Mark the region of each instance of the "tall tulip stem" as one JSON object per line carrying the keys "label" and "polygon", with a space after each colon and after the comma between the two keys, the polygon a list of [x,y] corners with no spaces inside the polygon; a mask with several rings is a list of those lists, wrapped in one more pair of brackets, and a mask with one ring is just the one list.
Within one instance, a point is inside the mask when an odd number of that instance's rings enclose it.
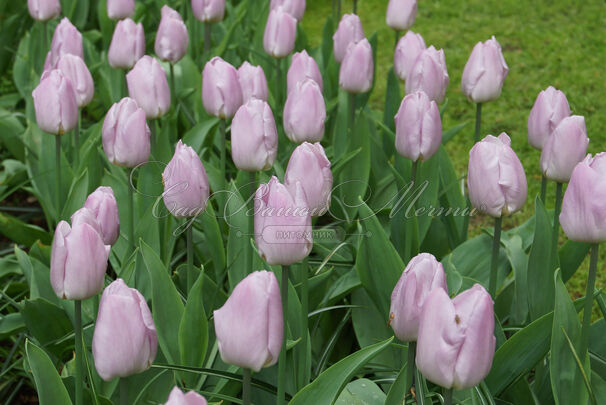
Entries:
{"label": "tall tulip stem", "polygon": [[256,189],[256,172],[250,172],[249,174],[248,195],[248,199],[250,199],[249,211],[247,212],[248,220],[248,231],[245,235],[248,247],[246,256],[247,262],[246,271],[248,272],[252,271],[252,265],[253,261],[254,249],[249,242],[250,238],[254,236],[254,196]]}
{"label": "tall tulip stem", "polygon": [[397,30],[394,30],[394,52],[399,40],[400,34],[401,33]]}
{"label": "tall tulip stem", "polygon": [[495,218],[495,220],[491,262],[490,273],[489,288],[488,292],[494,300],[496,296],[497,279],[498,261],[500,247],[500,243],[502,223],[502,216]]}
{"label": "tall tulip stem", "polygon": [[563,184],[557,181],[556,186],[556,191],[555,204],[553,224],[552,241],[551,257],[552,267],[554,270],[556,267],[558,250],[559,228],[559,216],[561,211],[562,199],[562,192]]}
{"label": "tall tulip stem", "polygon": [[81,121],[81,111],[79,108],[78,113],[78,122],[74,129],[74,165],[76,170],[78,170],[79,166],[79,162],[80,144],[79,140]]}
{"label": "tall tulip stem", "polygon": [[173,65],[172,61],[170,64],[169,62],[170,70],[170,82],[171,102],[173,109],[176,109],[177,105],[176,106],[177,98],[175,88],[174,63]]}
{"label": "tall tulip stem", "polygon": [[[308,260],[306,257],[303,261],[303,270],[301,273],[302,277],[301,282],[301,311],[302,319],[301,317],[302,325],[302,346],[305,351],[307,351],[309,332],[308,333],[309,309],[309,304],[308,281],[309,273]],[[301,364],[302,375],[305,375],[306,364]],[[303,382],[306,386],[308,382],[307,380]]]}
{"label": "tall tulip stem", "polygon": [[[226,119],[221,119],[219,124],[220,128],[219,134],[220,154],[220,168],[221,172],[220,181],[220,191],[226,190]],[[220,209],[221,211],[225,209],[225,199],[221,197],[221,204]]]}
{"label": "tall tulip stem", "polygon": [[599,245],[600,243],[594,243],[591,248],[589,271],[586,289],[586,293],[584,305],[583,317],[581,335],[581,346],[579,352],[578,351],[579,358],[584,359],[587,351],[591,317],[593,299],[596,277]]}
{"label": "tall tulip stem", "polygon": [[251,370],[246,368],[245,367],[242,371],[243,378],[242,395],[243,405],[250,405],[251,403]]}
{"label": "tall tulip stem", "polygon": [[207,23],[204,23],[204,59],[206,60],[210,60],[209,56],[211,47],[211,27],[210,23],[205,22]]}
{"label": "tall tulip stem", "polygon": [[482,103],[477,103],[476,108],[476,113],[475,130],[474,143],[476,143],[480,141],[481,124],[482,110]]}
{"label": "tall tulip stem", "polygon": [[282,71],[281,66],[282,60],[278,58],[276,58],[276,102],[279,110],[280,108],[281,110],[282,98]]}
{"label": "tall tulip stem", "polygon": [[415,366],[416,358],[416,342],[413,341],[408,343],[407,359],[407,363],[406,368],[407,366],[406,379],[406,387],[407,391],[414,386],[414,377],[416,365]]}
{"label": "tall tulip stem", "polygon": [[[189,293],[195,281],[194,274],[193,257],[194,253],[193,248],[193,223],[186,224],[186,235],[187,257],[187,292]],[[185,222],[188,222],[187,218]]]}
{"label": "tall tulip stem", "polygon": [[47,25],[47,21],[44,21],[42,24],[43,45],[43,48],[45,53],[48,47],[48,40]]}
{"label": "tall tulip stem", "polygon": [[540,197],[542,202],[545,203],[547,187],[547,181],[548,181],[544,174],[542,176],[540,193]]}
{"label": "tall tulip stem", "polygon": [[[418,235],[412,235],[415,231],[413,219],[409,217],[406,221],[406,236],[407,240],[405,244],[404,251],[404,260],[407,261],[417,254],[416,250],[415,248],[413,252],[413,240],[418,240]],[[416,183],[418,169],[420,165],[420,161],[412,161],[411,170],[410,191],[411,195],[415,192],[414,190]],[[400,210],[404,219],[406,219],[406,210],[401,207]],[[403,195],[402,193],[401,200],[403,201],[407,191],[403,190]],[[412,204],[411,211],[414,211],[414,200],[410,203]]]}
{"label": "tall tulip stem", "polygon": [[445,405],[452,405],[453,403],[453,389],[451,388],[446,388],[443,390],[444,404]]}
{"label": "tall tulip stem", "polygon": [[352,136],[354,131],[355,123],[356,106],[355,105],[355,94],[353,93],[348,93],[348,98],[349,116],[349,120],[348,124],[350,136]]}
{"label": "tall tulip stem", "polygon": [[357,14],[357,0],[353,0],[353,14]]}
{"label": "tall tulip stem", "polygon": [[134,169],[131,169],[129,175],[129,182],[128,186],[129,200],[128,202],[129,206],[129,226],[128,230],[129,232],[128,238],[129,236],[129,243],[133,252],[136,248],[135,237],[135,230],[134,219],[135,215],[134,208],[134,188],[135,188],[133,179]]}
{"label": "tall tulip stem", "polygon": [[128,400],[128,383],[126,378],[122,377],[119,380],[120,400],[120,405],[129,405]]}
{"label": "tall tulip stem", "polygon": [[277,405],[283,405],[285,402],[286,366],[286,346],[287,334],[288,294],[288,283],[290,266],[282,265],[281,290],[281,298],[283,310],[283,318],[284,332],[282,346],[279,356],[278,367],[278,380],[277,401]]}
{"label": "tall tulip stem", "polygon": [[56,135],[56,154],[55,158],[56,162],[56,168],[55,172],[56,176],[56,203],[57,223],[60,221],[62,208],[61,205],[61,135]]}
{"label": "tall tulip stem", "polygon": [[83,405],[83,372],[82,368],[83,350],[82,330],[81,307],[81,300],[74,300],[74,328],[75,350],[75,364],[76,382],[75,399],[76,405]]}

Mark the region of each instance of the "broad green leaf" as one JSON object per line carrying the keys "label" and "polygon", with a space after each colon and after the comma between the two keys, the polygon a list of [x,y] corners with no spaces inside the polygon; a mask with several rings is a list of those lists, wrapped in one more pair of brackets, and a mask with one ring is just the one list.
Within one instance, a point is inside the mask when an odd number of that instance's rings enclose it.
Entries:
{"label": "broad green leaf", "polygon": [[575,273],[586,257],[590,250],[591,246],[589,243],[567,240],[559,250],[559,256],[560,266],[562,273],[562,281],[567,282]]}
{"label": "broad green leaf", "polygon": [[208,343],[208,322],[203,303],[203,295],[204,269],[201,273],[189,292],[187,301],[179,327],[179,340],[180,358],[183,365],[195,367],[202,367],[205,356]]}
{"label": "broad green leaf", "polygon": [[[73,332],[72,324],[63,308],[53,304],[42,298],[38,298],[33,300],[26,300],[21,311],[22,316],[30,336],[34,337],[39,343],[45,346],[49,345]],[[55,355],[60,355],[65,345],[56,349],[49,347]],[[69,345],[73,342],[65,342]]]}
{"label": "broad green leaf", "polygon": [[67,199],[64,203],[62,214],[61,218],[70,218],[73,213],[82,207],[85,201],[88,194],[88,171],[85,169],[80,175],[79,177],[75,178],[70,188]]}
{"label": "broad green leaf", "polygon": [[33,375],[36,386],[37,394],[40,405],[71,405],[72,403],[68,393],[55,367],[46,353],[27,339],[26,344],[26,353],[29,366]]}
{"label": "broad green leaf", "polygon": [[404,364],[398,374],[395,380],[391,386],[389,391],[385,400],[385,405],[401,405],[406,395],[407,375],[407,369],[406,364]]}
{"label": "broad green leaf", "polygon": [[253,269],[247,269],[247,255],[251,254],[252,247],[250,243],[250,235],[248,235],[248,218],[246,214],[245,202],[236,188],[235,183],[230,183],[230,193],[226,209],[227,212],[226,221],[229,226],[227,246],[227,274],[229,281],[230,288],[232,289]]}
{"label": "broad green leaf", "polygon": [[21,245],[30,246],[38,240],[45,244],[50,244],[52,240],[51,235],[36,225],[26,223],[15,217],[5,213],[0,212],[0,234],[14,242]]}
{"label": "broad green leaf", "polygon": [[351,381],[343,390],[336,401],[334,405],[383,405],[385,402],[386,394],[372,381],[364,378]]}

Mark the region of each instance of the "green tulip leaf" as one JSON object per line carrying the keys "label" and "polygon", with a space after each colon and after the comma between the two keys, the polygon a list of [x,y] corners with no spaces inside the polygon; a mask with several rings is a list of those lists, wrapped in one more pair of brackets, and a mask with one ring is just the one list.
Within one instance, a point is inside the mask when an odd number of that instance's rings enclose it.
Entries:
{"label": "green tulip leaf", "polygon": [[25,348],[30,369],[34,377],[39,401],[41,405],[71,405],[72,403],[69,394],[52,362],[46,353],[40,348],[27,339]]}

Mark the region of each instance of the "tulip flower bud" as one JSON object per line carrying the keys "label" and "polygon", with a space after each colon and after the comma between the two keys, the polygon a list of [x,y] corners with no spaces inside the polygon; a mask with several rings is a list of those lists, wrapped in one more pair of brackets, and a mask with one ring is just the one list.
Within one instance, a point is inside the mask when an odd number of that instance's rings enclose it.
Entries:
{"label": "tulip flower bud", "polygon": [[60,299],[81,300],[89,298],[99,293],[103,288],[110,246],[104,244],[101,236],[93,226],[86,220],[77,221],[72,228],[66,221],[62,221],[57,225],[52,245],[50,275],[50,281],[54,291]]}
{"label": "tulip flower bud", "polygon": [[242,104],[243,100],[242,91],[239,80],[238,73],[233,66],[219,57],[213,57],[205,66],[202,75],[202,100],[205,110],[210,114],[216,117],[223,118],[232,118],[238,109]]}
{"label": "tulip flower bud", "polygon": [[568,182],[575,166],[584,159],[587,153],[587,149],[589,141],[587,134],[584,117],[575,115],[563,119],[553,132],[551,136],[548,137],[541,154],[541,169],[546,178],[558,182]]}
{"label": "tulip flower bud", "polygon": [[83,51],[82,36],[75,26],[70,22],[68,18],[64,17],[55,29],[51,45],[51,49],[47,55],[44,66],[44,70],[51,70],[56,68],[59,58],[64,54],[72,54],[84,59]]}
{"label": "tulip flower bud", "polygon": [[337,30],[333,36],[333,48],[334,56],[337,62],[341,63],[351,43],[356,43],[365,38],[365,36],[360,19],[356,14],[344,14],[339,23]]}
{"label": "tulip flower bud", "polygon": [[416,59],[407,75],[405,89],[407,94],[419,91],[423,91],[433,100],[440,104],[444,100],[446,89],[449,83],[449,77],[446,66],[445,58],[443,50],[436,50],[433,45],[422,51]]}
{"label": "tulip flower bud", "polygon": [[494,36],[490,39],[483,43],[479,41],[475,46],[465,66],[462,77],[462,90],[469,100],[475,103],[481,103],[491,101],[496,99],[500,96],[502,87],[509,70],[502,53],[501,47]]}
{"label": "tulip flower bud", "polygon": [[169,397],[167,402],[163,405],[208,405],[207,401],[203,396],[199,394],[194,391],[190,391],[185,394],[176,386],[172,390]]}
{"label": "tulip flower bud", "polygon": [[396,138],[395,145],[399,154],[414,161],[422,160],[427,160],[436,153],[441,144],[442,136],[442,129],[440,113],[435,101],[431,100],[424,92],[420,91],[408,95],[404,98],[395,117],[396,133]]}
{"label": "tulip flower bud", "polygon": [[135,0],[107,0],[107,14],[110,19],[121,20],[127,18],[132,17],[135,11]]}
{"label": "tulip flower bud", "polygon": [[167,208],[172,215],[179,218],[195,217],[204,211],[208,203],[209,195],[209,182],[207,174],[201,161],[197,153],[190,147],[184,144],[179,140],[173,157],[166,167],[162,175],[162,179],[164,186],[163,200]]}
{"label": "tulip flower bud", "polygon": [[606,187],[606,153],[599,153],[594,158],[590,154],[574,168],[570,181],[563,198],[562,209],[559,219],[563,230],[570,240],[591,243],[598,243],[606,241],[606,197],[605,193]]}
{"label": "tulip flower bud", "polygon": [[[112,188],[101,186],[88,196],[84,204],[84,208],[88,209],[93,215],[100,226],[102,238],[105,244],[112,245],[116,242],[119,236],[120,224],[118,206]],[[73,224],[73,216],[72,221]]]}
{"label": "tulip flower bud", "polygon": [[397,31],[403,31],[409,29],[414,24],[417,14],[417,0],[390,0],[388,4],[386,16],[386,22],[388,26]]}
{"label": "tulip flower bud", "polygon": [[266,78],[262,67],[258,66],[254,66],[245,61],[238,70],[238,78],[242,93],[244,103],[253,98],[255,98],[267,101],[268,97],[268,87]]}
{"label": "tulip flower bud", "polygon": [[324,99],[321,91],[317,83],[310,79],[297,83],[296,87],[288,94],[284,109],[283,123],[285,133],[290,140],[296,143],[300,143],[305,141],[314,142],[320,141],[324,134],[324,124],[326,117],[326,109]]}
{"label": "tulip flower bud", "polygon": [[374,75],[374,65],[372,48],[366,37],[358,42],[350,45],[341,63],[339,75],[339,86],[346,91],[352,93],[364,93],[369,91],[372,87]]}
{"label": "tulip flower bud", "polygon": [[323,80],[318,66],[315,60],[304,50],[294,54],[292,57],[291,65],[287,74],[287,91],[288,93],[295,88],[297,83],[309,78],[315,81],[322,92],[323,86]]}
{"label": "tulip flower bud", "polygon": [[150,130],[146,122],[146,116],[144,111],[137,104],[133,99],[126,97],[119,102],[112,105],[105,118],[102,130],[102,142],[104,151],[110,163],[120,166],[127,167],[136,167],[148,161],[150,154],[151,147],[150,142]]}
{"label": "tulip flower bud", "polygon": [[264,33],[264,37],[263,41],[265,52],[275,58],[283,58],[287,56],[293,51],[296,37],[297,21],[294,17],[289,14],[280,6],[270,11]]}
{"label": "tulip flower bud", "polygon": [[277,130],[272,110],[267,102],[259,99],[251,98],[248,102],[239,108],[233,119],[231,127],[231,133],[232,159],[235,165],[238,169],[252,172],[267,170],[272,167],[277,155],[278,143],[278,137]]}
{"label": "tulip flower bud", "polygon": [[117,22],[110,45],[108,53],[108,61],[111,67],[123,69],[131,69],[139,59],[143,57],[145,53],[145,40],[143,27],[141,23],[135,24],[135,22],[129,18]]}
{"label": "tulip flower bud", "polygon": [[260,255],[269,265],[288,265],[299,262],[309,255],[313,242],[310,211],[308,207],[305,192],[300,182],[290,188],[295,192],[291,193],[287,187],[279,183],[278,179],[274,175],[267,184],[261,184],[257,190],[255,196],[254,228],[256,244]]}
{"label": "tulip flower bud", "polygon": [[150,367],[156,356],[158,340],[153,318],[145,299],[141,293],[135,289],[127,286],[122,279],[117,279],[106,287],[101,298],[92,343],[92,351],[97,372],[103,380],[109,381],[116,377],[125,377],[142,372]]}
{"label": "tulip flower bud", "polygon": [[155,52],[162,60],[174,63],[178,62],[184,56],[187,51],[188,43],[189,42],[187,28],[179,13],[168,6],[164,5],[161,11],[162,16],[156,36],[155,45]]}
{"label": "tulip flower bud", "polygon": [[416,356],[416,364],[420,372],[429,380],[445,388],[466,389],[479,384],[488,374],[491,368],[495,350],[494,321],[493,301],[487,291],[480,284],[475,284],[472,288],[461,293],[451,300],[443,288],[434,288],[425,300],[420,320]]}
{"label": "tulip flower bud", "polygon": [[510,146],[511,140],[507,134],[503,133],[497,137],[489,135],[474,145],[470,152],[467,181],[471,203],[476,209],[493,217],[499,217],[512,214],[522,208],[527,196],[527,183],[523,167],[518,157]]}
{"label": "tulip flower bud", "polygon": [[41,130],[54,135],[61,135],[74,129],[78,121],[78,108],[76,95],[71,82],[60,70],[51,70],[43,73],[39,84],[32,92],[37,123]]}
{"label": "tulip flower bud", "polygon": [[296,20],[301,21],[303,18],[306,6],[306,0],[271,0],[270,5],[270,10],[273,10],[279,7],[282,7],[284,11],[293,16]]}
{"label": "tulip flower bud", "polygon": [[91,74],[83,60],[78,56],[71,54],[63,54],[58,61],[57,65],[57,69],[61,70],[64,76],[71,81],[72,87],[75,92],[78,107],[84,107],[90,103],[94,95],[94,84]]}
{"label": "tulip flower bud", "polygon": [[157,60],[146,55],[137,61],[134,67],[126,76],[127,83],[130,97],[134,99],[141,108],[145,111],[147,119],[153,119],[161,117],[170,109],[171,97],[165,70]]}
{"label": "tulip flower bud", "polygon": [[285,175],[285,185],[293,195],[296,191],[296,184],[300,183],[305,193],[308,205],[312,216],[321,216],[329,209],[333,180],[331,169],[331,164],[326,155],[324,149],[319,142],[314,144],[304,142],[295,149],[290,158]]}
{"label": "tulip flower bud", "polygon": [[71,218],[72,228],[83,224],[87,224],[91,227],[103,238],[101,227],[95,216],[92,211],[85,207],[79,209],[72,214]]}
{"label": "tulip flower bud", "polygon": [[252,370],[256,372],[277,362],[281,349],[284,329],[280,291],[278,283],[274,273],[262,270],[253,272],[236,285],[231,295],[220,309],[214,311],[214,322],[219,351],[222,359],[225,363]]}
{"label": "tulip flower bud", "polygon": [[408,30],[408,32],[398,41],[394,55],[394,69],[396,73],[401,80],[406,80],[406,77],[412,66],[422,51],[426,49],[425,41],[421,35]]}
{"label": "tulip flower bud", "polygon": [[192,0],[191,5],[195,18],[205,23],[215,23],[223,20],[225,11],[225,0]]}
{"label": "tulip flower bud", "polygon": [[424,303],[429,294],[435,289],[440,289],[448,293],[446,277],[442,264],[432,255],[428,253],[421,253],[410,260],[394,289],[391,296],[390,323],[395,335],[402,341],[416,341],[418,336],[419,324]]}
{"label": "tulip flower bud", "polygon": [[59,0],[28,0],[28,8],[30,16],[34,19],[38,21],[47,21],[55,18],[60,15],[61,11],[61,6]]}
{"label": "tulip flower bud", "polygon": [[545,90],[541,91],[537,97],[529,116],[528,123],[528,139],[531,146],[538,150],[542,149],[547,139],[562,120],[571,114],[570,108],[567,100],[565,94],[561,91],[550,86]]}

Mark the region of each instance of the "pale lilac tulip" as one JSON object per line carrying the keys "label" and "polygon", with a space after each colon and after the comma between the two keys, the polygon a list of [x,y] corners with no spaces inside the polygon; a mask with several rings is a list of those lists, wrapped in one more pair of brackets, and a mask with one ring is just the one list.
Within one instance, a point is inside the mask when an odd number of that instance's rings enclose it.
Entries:
{"label": "pale lilac tulip", "polygon": [[305,141],[312,142],[316,142],[321,140],[324,134],[324,124],[326,117],[326,107],[322,93],[317,83],[310,79],[297,83],[296,87],[288,94],[284,109],[283,123],[285,133],[290,140],[296,143],[300,143]]}
{"label": "pale lilac tulip", "polygon": [[206,400],[203,396],[199,394],[194,391],[190,391],[184,394],[176,385],[172,390],[167,401],[164,405],[208,405]]}
{"label": "pale lilac tulip", "polygon": [[587,134],[584,117],[575,115],[563,119],[550,136],[548,137],[541,154],[541,169],[546,178],[558,182],[568,182],[575,166],[584,159],[587,153],[587,149],[589,141]]}
{"label": "pale lilac tulip", "polygon": [[276,277],[272,272],[264,271],[257,271],[250,274],[236,285],[231,295],[220,309],[214,311],[214,322],[220,356],[225,363],[252,370],[256,372],[277,362],[281,349],[284,330],[280,290]]}
{"label": "pale lilac tulip", "polygon": [[122,279],[117,279],[105,288],[100,301],[92,343],[92,350],[95,366],[98,374],[104,381],[109,381],[116,377],[125,377],[145,371],[150,367],[156,356],[158,340],[153,318],[145,299],[141,293],[135,289],[127,286]]}
{"label": "pale lilac tulip", "polygon": [[101,229],[101,233],[104,243],[108,245],[113,245],[117,240],[119,236],[120,224],[118,206],[113,191],[111,187],[100,186],[92,193],[88,196],[84,204],[84,208],[89,209],[99,224]]}
{"label": "pale lilac tulip", "polygon": [[243,102],[243,97],[237,70],[230,64],[219,57],[213,57],[205,66],[202,75],[202,101],[206,112],[216,117],[223,118],[232,118]]}
{"label": "pale lilac tulip", "polygon": [[252,98],[255,98],[267,101],[268,97],[268,86],[265,74],[261,66],[254,66],[245,61],[238,70],[238,77],[242,93],[243,102],[246,102]]}
{"label": "pale lilac tulip", "polygon": [[417,14],[417,0],[389,0],[386,15],[386,22],[388,26],[397,31],[403,31],[409,29],[414,24]]}
{"label": "pale lilac tulip", "polygon": [[[85,207],[82,207],[73,213],[71,217],[71,221],[72,229],[83,224],[87,224],[95,230],[101,237],[103,240],[103,235],[101,227],[95,216],[91,210]],[[103,242],[104,244],[111,245],[110,243]]]}
{"label": "pale lilac tulip", "polygon": [[128,86],[129,94],[145,112],[147,119],[154,119],[163,116],[170,108],[171,96],[165,70],[157,60],[146,55],[137,61],[134,67],[126,76]]}
{"label": "pale lilac tulip", "polygon": [[333,37],[333,49],[335,58],[337,62],[341,63],[351,43],[356,43],[365,38],[365,36],[360,19],[356,14],[344,14]]}
{"label": "pale lilac tulip", "polygon": [[89,104],[94,95],[94,85],[92,75],[81,57],[71,54],[64,54],[58,59],[57,67],[63,74],[67,78],[71,81],[72,87],[75,92],[78,107],[82,108]]}
{"label": "pale lilac tulip", "polygon": [[278,143],[278,137],[277,130],[272,110],[267,102],[252,97],[250,100],[238,109],[233,119],[231,127],[231,147],[232,159],[235,165],[238,169],[253,172],[267,170],[272,167],[277,155]]}
{"label": "pale lilac tulip", "polygon": [[51,45],[51,48],[47,55],[44,65],[44,70],[51,70],[56,68],[59,58],[64,54],[72,54],[84,58],[83,51],[82,35],[77,29],[69,20],[68,18],[64,17],[55,29]]}
{"label": "pale lilac tulip", "polygon": [[189,40],[187,28],[182,18],[178,12],[168,6],[164,5],[161,10],[162,17],[157,32],[155,42],[155,52],[160,59],[174,63],[178,62],[186,54]]}
{"label": "pale lilac tulip", "polygon": [[50,280],[53,290],[60,299],[83,300],[98,294],[103,288],[110,246],[104,244],[102,237],[95,228],[84,220],[71,227],[66,221],[61,221],[57,226],[53,240],[52,246],[50,272]]}
{"label": "pale lilac tulip", "polygon": [[32,92],[37,123],[41,130],[54,135],[61,135],[74,129],[78,121],[78,108],[76,95],[71,82],[60,70],[51,70],[43,73],[39,84]]}
{"label": "pale lilac tulip", "polygon": [[433,45],[422,51],[416,59],[407,75],[405,89],[407,94],[419,91],[423,91],[433,100],[440,104],[444,100],[447,87],[449,83],[449,76],[447,71],[444,53],[442,49],[436,50]]}
{"label": "pale lilac tulip", "polygon": [[270,5],[270,10],[280,7],[289,14],[299,21],[301,21],[303,18],[306,6],[306,0],[271,0]]}
{"label": "pale lilac tulip", "polygon": [[445,273],[442,264],[432,255],[428,253],[421,253],[410,260],[394,289],[391,296],[390,319],[390,325],[398,339],[409,342],[417,340],[420,319],[424,303],[429,294],[435,289],[441,289],[448,293]]}
{"label": "pale lilac tulip", "polygon": [[395,117],[396,134],[395,143],[396,148],[399,154],[414,161],[422,160],[427,160],[436,153],[441,144],[442,136],[442,127],[440,113],[436,102],[430,99],[424,92],[420,91],[407,95],[403,100]]}
{"label": "pale lilac tulip", "polygon": [[254,230],[256,244],[261,258],[270,265],[288,265],[299,262],[309,255],[313,244],[310,212],[302,185],[298,183],[294,185],[292,193],[273,176],[267,184],[261,184],[255,194]]}
{"label": "pale lilac tulip", "polygon": [[528,123],[528,138],[530,145],[536,149],[541,150],[547,139],[562,120],[571,114],[570,108],[565,93],[550,86],[545,90],[541,91],[537,97],[529,116]]}
{"label": "pale lilac tulip", "polygon": [[121,20],[130,17],[134,14],[135,10],[135,0],[107,0],[107,14],[110,19]]}
{"label": "pale lilac tulip", "polygon": [[341,64],[339,74],[339,86],[344,90],[350,93],[364,93],[369,91],[372,87],[374,76],[374,65],[372,48],[366,37],[358,42],[350,44]]}
{"label": "pale lilac tulip", "polygon": [[324,149],[319,142],[315,144],[304,142],[295,149],[290,157],[284,178],[284,184],[290,190],[291,194],[296,193],[296,184],[300,183],[305,193],[309,208],[312,216],[321,216],[328,210],[330,203],[333,180],[331,169],[331,164],[326,155]]}
{"label": "pale lilac tulip", "polygon": [[465,66],[462,76],[462,90],[469,100],[475,103],[482,103],[494,100],[500,96],[503,84],[509,70],[504,58],[501,47],[493,35],[491,39],[484,42],[478,42],[475,46]]}
{"label": "pale lilac tulip", "polygon": [[108,61],[111,67],[115,68],[126,69],[132,68],[138,60],[144,56],[145,52],[145,40],[143,27],[141,23],[136,24],[132,19],[126,17],[126,19],[118,21],[112,37],[108,53]]}
{"label": "pale lilac tulip", "polygon": [[209,196],[209,180],[206,172],[198,154],[190,147],[184,144],[179,140],[173,157],[166,167],[162,175],[162,179],[164,186],[163,198],[165,205],[171,214],[178,218],[182,218],[195,217],[204,211],[207,207]]}
{"label": "pale lilac tulip", "polygon": [[416,364],[420,372],[429,380],[445,388],[463,389],[470,388],[480,383],[488,374],[491,368],[495,350],[496,339],[494,335],[494,317],[493,302],[487,291],[480,284],[475,284],[472,288],[461,293],[451,300],[443,288],[436,288],[426,297],[420,320],[416,356]]}
{"label": "pale lilac tulip", "polygon": [[561,226],[570,240],[591,243],[598,243],[606,241],[606,153],[599,153],[593,158],[590,154],[574,168],[569,184],[564,195],[560,217]]}
{"label": "pale lilac tulip", "polygon": [[425,41],[421,35],[408,30],[408,32],[398,41],[394,55],[394,69],[398,77],[402,80],[406,80],[407,75],[415,61],[422,51],[426,49]]}
{"label": "pale lilac tulip", "polygon": [[293,51],[295,43],[297,26],[297,20],[289,14],[281,7],[278,7],[270,11],[264,33],[263,43],[265,52],[275,58],[283,58],[287,56]]}
{"label": "pale lilac tulip", "polygon": [[195,18],[205,23],[215,23],[223,20],[225,11],[225,0],[192,0],[191,5]]}
{"label": "pale lilac tulip", "polygon": [[470,152],[467,181],[471,203],[476,209],[493,217],[500,217],[504,215],[510,215],[523,208],[527,195],[527,183],[523,167],[519,159],[511,147],[511,140],[507,134],[503,133],[497,137],[489,135],[474,145]]}
{"label": "pale lilac tulip", "polygon": [[61,6],[59,0],[28,0],[28,10],[31,17],[36,20],[41,21],[47,21],[55,18],[60,15],[61,11]]}
{"label": "pale lilac tulip", "polygon": [[296,53],[292,56],[291,64],[287,74],[287,92],[289,92],[296,87],[296,84],[307,79],[311,79],[315,81],[321,90],[323,89],[323,80],[318,66],[315,60],[304,50],[303,51]]}

